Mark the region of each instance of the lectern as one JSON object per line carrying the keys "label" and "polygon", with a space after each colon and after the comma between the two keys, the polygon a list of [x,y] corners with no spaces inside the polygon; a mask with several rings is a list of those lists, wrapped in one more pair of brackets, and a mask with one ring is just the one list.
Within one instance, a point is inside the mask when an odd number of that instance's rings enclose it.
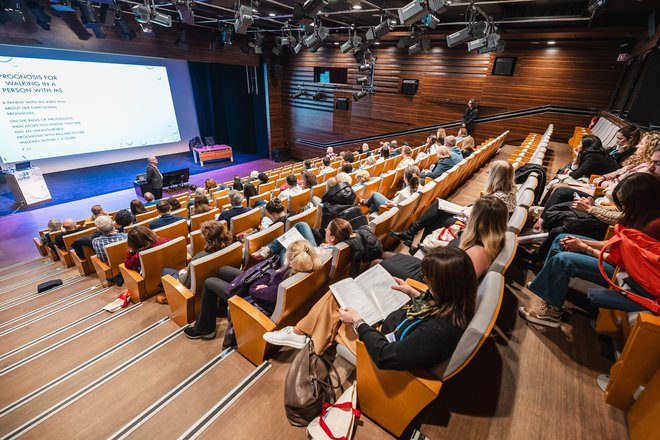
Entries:
{"label": "lectern", "polygon": [[16,202],[16,207],[31,206],[43,202],[51,200],[51,196],[40,168],[34,167],[23,170],[10,170],[4,172],[8,184]]}

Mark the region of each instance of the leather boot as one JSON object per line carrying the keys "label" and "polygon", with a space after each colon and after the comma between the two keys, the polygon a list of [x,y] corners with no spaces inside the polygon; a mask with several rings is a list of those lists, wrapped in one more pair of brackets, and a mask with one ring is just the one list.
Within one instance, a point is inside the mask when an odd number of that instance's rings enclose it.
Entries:
{"label": "leather boot", "polygon": [[405,246],[410,247],[415,236],[418,231],[422,229],[422,226],[417,223],[418,222],[413,222],[407,230],[398,232],[396,231],[390,231],[389,234],[394,238],[402,242]]}

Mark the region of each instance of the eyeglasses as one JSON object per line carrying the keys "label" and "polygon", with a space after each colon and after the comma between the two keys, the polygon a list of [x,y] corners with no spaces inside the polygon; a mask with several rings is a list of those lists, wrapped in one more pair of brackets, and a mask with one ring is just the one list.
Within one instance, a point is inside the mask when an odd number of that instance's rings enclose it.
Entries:
{"label": "eyeglasses", "polygon": [[656,167],[660,167],[660,161],[652,161],[653,166]]}

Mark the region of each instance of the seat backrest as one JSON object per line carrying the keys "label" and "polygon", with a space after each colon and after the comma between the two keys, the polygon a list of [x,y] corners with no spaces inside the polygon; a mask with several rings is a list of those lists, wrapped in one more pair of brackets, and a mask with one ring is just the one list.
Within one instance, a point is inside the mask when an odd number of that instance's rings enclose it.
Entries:
{"label": "seat backrest", "polygon": [[301,272],[293,275],[282,282],[279,286],[277,299],[274,311],[270,319],[280,328],[287,325],[295,325],[309,310],[326,291],[331,267],[332,258],[329,254],[324,260],[322,268],[315,272],[307,273]]}
{"label": "seat backrest", "polygon": [[256,202],[260,200],[268,202],[271,198],[271,192],[269,191],[270,192],[266,192],[250,197],[249,203],[249,207],[255,207]]}
{"label": "seat backrest", "polygon": [[290,213],[297,213],[301,212],[310,201],[311,198],[310,195],[311,192],[310,189],[304,189],[301,193],[293,195],[289,197],[289,209],[288,207]]}
{"label": "seat backrest", "polygon": [[478,289],[476,310],[473,318],[465,330],[452,355],[448,360],[432,368],[431,372],[436,376],[444,381],[455,375],[468,364],[488,337],[497,318],[502,300],[504,288],[504,279],[502,275],[495,272],[488,272],[481,282]]}
{"label": "seat backrest", "polygon": [[378,190],[381,184],[381,180],[383,180],[379,177],[378,177],[370,179],[365,185],[364,190],[364,192],[362,198],[366,199],[370,197],[371,195],[372,194]]}
{"label": "seat backrest", "polygon": [[268,182],[260,184],[258,190],[259,190],[259,194],[263,194],[264,193],[269,192],[274,189],[275,189],[276,183],[275,181],[271,180],[268,181]]}
{"label": "seat backrest", "polygon": [[419,190],[420,200],[418,204],[411,217],[411,222],[416,221],[428,207],[435,199],[433,197],[436,191],[436,183],[432,181],[424,186]]}
{"label": "seat backrest", "polygon": [[201,214],[194,215],[190,217],[190,228],[192,231],[200,229],[202,223],[213,220],[218,216],[219,212],[217,208],[211,210]]}
{"label": "seat backrest", "polygon": [[162,272],[163,268],[182,269],[187,265],[187,258],[186,239],[183,237],[178,237],[162,245],[139,252],[146,293],[147,295],[151,295],[159,289],[159,285],[161,281]]}
{"label": "seat backrest", "polygon": [[520,191],[517,195],[517,205],[521,207],[528,208],[531,206],[534,200],[534,191],[530,189],[526,189],[522,191]]}
{"label": "seat backrest", "polygon": [[65,250],[69,251],[73,242],[79,238],[90,235],[96,231],[97,227],[87,227],[86,229],[70,234],[63,236],[63,240],[65,245]]}
{"label": "seat backrest", "polygon": [[342,242],[333,247],[332,252],[332,259],[329,282],[334,283],[349,276],[350,270],[351,247],[346,243]]}
{"label": "seat backrest", "polygon": [[171,212],[172,215],[184,217],[189,217],[189,210],[185,207],[182,208]]}
{"label": "seat backrest", "polygon": [[136,222],[143,222],[147,220],[153,219],[159,216],[159,215],[158,211],[153,210],[155,211],[148,211],[144,213],[139,214],[135,214]]}
{"label": "seat backrest", "polygon": [[171,240],[178,237],[182,237],[186,238],[188,235],[188,224],[187,220],[180,220],[173,223],[153,230],[156,235],[160,237],[166,237]]}
{"label": "seat backrest", "polygon": [[194,260],[190,265],[190,274],[191,286],[190,291],[197,297],[201,296],[204,281],[208,278],[217,276],[218,269],[223,266],[229,266],[239,268],[241,267],[243,254],[243,244],[238,241],[218,251],[201,258]]}
{"label": "seat backrest", "polygon": [[244,252],[243,261],[244,267],[248,267],[252,265],[250,257],[252,253],[269,244],[274,240],[281,236],[285,232],[284,223],[282,222],[276,222],[268,228],[245,237],[244,242]]}
{"label": "seat backrest", "polygon": [[528,212],[527,208],[517,206],[510,218],[508,222],[508,231],[513,232],[518,235],[522,229],[525,223],[527,218]]}
{"label": "seat backrest", "polygon": [[107,257],[107,264],[110,268],[113,275],[118,274],[119,272],[119,265],[124,263],[126,255],[128,251],[128,247],[127,240],[122,240],[117,242],[109,244],[105,246],[105,250]]}
{"label": "seat backrest", "polygon": [[260,208],[255,208],[245,213],[237,216],[232,217],[230,220],[230,231],[235,235],[239,233],[243,232],[251,228],[258,228],[261,220],[261,212]]}
{"label": "seat backrest", "polygon": [[417,206],[420,197],[420,193],[415,193],[403,202],[398,205],[398,214],[396,219],[394,223],[394,230],[398,231],[406,229],[411,221],[411,217],[413,213]]}
{"label": "seat backrest", "polygon": [[310,228],[314,228],[319,210],[318,206],[314,206],[313,208],[307,209],[296,215],[288,217],[286,221],[286,229],[287,231],[297,223],[303,222],[309,224]]}
{"label": "seat backrest", "polygon": [[[149,224],[154,220],[150,217],[149,219],[129,225],[124,227],[124,232],[127,233],[132,229],[137,226],[143,226],[147,228],[149,228]],[[158,217],[160,213],[157,213],[156,217]]]}
{"label": "seat backrest", "polygon": [[388,234],[390,230],[393,230],[394,221],[395,221],[398,215],[399,209],[396,207],[394,207],[384,212],[374,219],[370,224],[370,226],[373,232],[381,242]]}
{"label": "seat backrest", "polygon": [[228,190],[225,194],[224,190],[214,194],[214,201],[215,205],[213,205],[219,209],[224,205],[229,203]]}
{"label": "seat backrest", "polygon": [[491,265],[489,270],[497,273],[504,274],[513,260],[517,249],[518,241],[517,235],[512,232],[506,232],[505,237],[504,245],[502,249]]}
{"label": "seat backrest", "polygon": [[[325,193],[327,189],[326,184],[322,183],[318,183],[320,184],[314,185],[311,189],[311,198],[315,197],[322,198],[322,197]],[[328,176],[324,174],[324,176],[326,176],[327,177]]]}
{"label": "seat backrest", "polygon": [[378,192],[385,195],[389,190],[390,186],[391,186],[397,172],[392,170],[387,172],[381,177],[380,184],[378,190]]}

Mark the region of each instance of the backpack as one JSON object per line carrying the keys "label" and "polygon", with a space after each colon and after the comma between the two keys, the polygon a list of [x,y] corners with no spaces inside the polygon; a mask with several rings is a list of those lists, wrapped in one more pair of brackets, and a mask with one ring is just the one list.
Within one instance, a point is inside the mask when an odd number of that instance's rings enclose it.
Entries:
{"label": "backpack", "polygon": [[523,184],[532,173],[537,173],[539,181],[534,191],[535,195],[534,200],[540,201],[546,184],[546,173],[545,169],[541,165],[535,164],[527,164],[515,170],[515,184]]}
{"label": "backpack", "polygon": [[355,230],[355,236],[347,240],[346,242],[351,249],[351,261],[350,276],[353,277],[357,276],[360,268],[361,263],[370,262],[382,256],[383,250],[383,246],[379,239],[373,233],[371,229],[368,225],[364,225]]}
{"label": "backpack", "polygon": [[262,277],[271,270],[277,269],[279,266],[279,255],[274,255],[269,258],[258,263],[246,270],[229,283],[226,289],[227,296],[239,296],[244,297],[248,294],[250,285],[256,280]]}
{"label": "backpack", "polygon": [[[599,255],[599,268],[601,273],[606,280],[615,290],[619,291],[629,299],[648,309],[655,314],[660,314],[660,241],[636,229],[625,228],[618,224],[615,227],[615,234],[607,243]],[[609,247],[609,262],[626,272],[641,287],[653,296],[655,300],[641,296],[635,293],[628,291],[613,283],[607,275],[603,266],[603,255]]]}

